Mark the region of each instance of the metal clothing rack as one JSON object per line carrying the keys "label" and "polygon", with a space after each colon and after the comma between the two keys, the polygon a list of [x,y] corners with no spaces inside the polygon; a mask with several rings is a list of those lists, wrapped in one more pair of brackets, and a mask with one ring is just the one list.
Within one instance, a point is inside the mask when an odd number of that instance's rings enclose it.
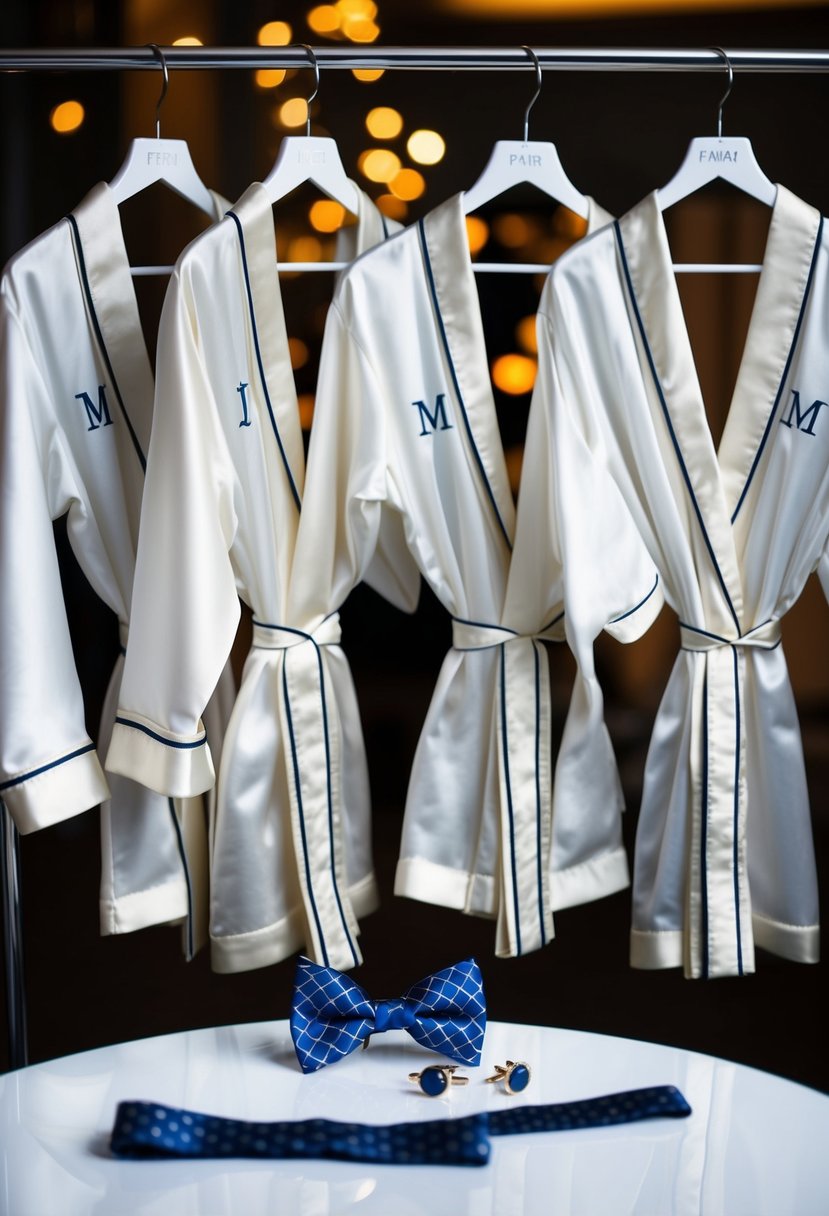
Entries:
{"label": "metal clothing rack", "polygon": [[[312,47],[320,70],[373,69],[443,71],[524,71],[533,66],[522,47],[357,47],[352,45]],[[3,879],[4,941],[10,1067],[17,1068],[27,1064],[26,1015],[20,894],[20,861],[18,833],[5,806],[0,799],[0,848]],[[532,48],[543,70],[589,72],[723,72],[722,52],[710,49],[620,48]],[[158,57],[152,47],[125,48],[0,49],[0,72],[162,70]],[[266,67],[293,69],[309,67],[309,55],[302,45],[279,47],[214,47],[170,46],[161,48],[168,67],[180,70],[236,69],[250,71]],[[735,73],[829,73],[829,50],[724,49]]]}

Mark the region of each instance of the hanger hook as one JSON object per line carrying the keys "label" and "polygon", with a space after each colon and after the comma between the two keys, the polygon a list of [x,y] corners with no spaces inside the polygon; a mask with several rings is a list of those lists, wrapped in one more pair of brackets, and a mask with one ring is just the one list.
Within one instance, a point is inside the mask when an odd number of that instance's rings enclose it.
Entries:
{"label": "hanger hook", "polygon": [[162,71],[164,74],[164,83],[162,86],[162,93],[156,103],[156,139],[159,140],[162,135],[162,107],[164,104],[164,98],[167,97],[167,91],[170,87],[170,74],[167,70],[167,61],[164,56],[164,52],[157,43],[147,43],[148,50],[153,51],[158,57],[159,64],[162,64]]}
{"label": "hanger hook", "polygon": [[723,48],[716,46],[709,48],[722,57],[728,72],[728,83],[727,88],[718,105],[717,132],[717,139],[722,138],[722,118],[724,105],[728,98],[732,90],[734,77],[733,68],[729,57]]}
{"label": "hanger hook", "polygon": [[533,49],[523,44],[520,49],[524,50],[529,56],[535,68],[536,76],[536,90],[529,102],[525,110],[524,119],[523,140],[524,144],[528,142],[528,128],[530,111],[538,98],[542,88],[542,69],[538,57]]}
{"label": "hanger hook", "polygon": [[302,43],[294,44],[301,47],[305,50],[308,57],[310,66],[314,69],[315,78],[313,91],[306,100],[307,111],[306,122],[306,136],[310,138],[311,132],[311,104],[318,94],[320,82],[320,72],[318,59],[314,51],[310,45]]}

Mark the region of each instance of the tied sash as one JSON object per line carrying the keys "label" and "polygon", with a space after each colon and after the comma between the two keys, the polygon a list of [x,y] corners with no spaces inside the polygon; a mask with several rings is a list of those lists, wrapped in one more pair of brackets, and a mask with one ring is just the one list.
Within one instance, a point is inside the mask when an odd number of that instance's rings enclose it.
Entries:
{"label": "tied sash", "polygon": [[253,620],[253,647],[282,652],[282,682],[279,713],[286,749],[293,843],[308,932],[308,952],[324,964],[346,969],[363,961],[355,940],[359,929],[347,889],[340,795],[340,741],[337,714],[326,680],[323,647],[339,644],[341,631],[338,612],[333,612],[310,631]]}
{"label": "tied sash", "polygon": [[687,930],[685,936],[685,973],[693,978],[741,975],[754,970],[754,947],[747,865],[746,820],[745,735],[742,710],[746,648],[774,649],[781,642],[780,622],[771,619],[733,639],[680,622],[681,648],[699,656],[694,666],[691,726],[691,842],[687,891]]}
{"label": "tied sash", "polygon": [[500,794],[500,868],[497,916],[496,953],[501,957],[513,957],[541,947],[554,936],[550,889],[549,862],[552,834],[552,764],[549,749],[550,725],[550,688],[548,664],[540,640],[560,641],[564,640],[563,612],[533,635],[522,635],[507,627],[453,618],[453,647],[460,651],[499,648],[498,696],[495,713]]}

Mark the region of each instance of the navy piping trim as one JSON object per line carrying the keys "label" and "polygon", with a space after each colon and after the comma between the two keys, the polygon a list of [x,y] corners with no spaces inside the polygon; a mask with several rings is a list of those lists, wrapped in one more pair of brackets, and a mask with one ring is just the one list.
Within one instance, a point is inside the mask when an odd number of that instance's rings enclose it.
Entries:
{"label": "navy piping trim", "polygon": [[501,681],[502,741],[502,749],[507,797],[507,806],[509,822],[511,863],[516,940],[516,952],[519,957],[522,953],[521,942],[520,914],[519,909],[516,860],[514,815],[509,764],[506,705],[506,694],[505,653],[504,644],[501,644]]}
{"label": "navy piping trim", "polygon": [[539,632],[542,633],[551,628],[565,617],[565,610],[563,610],[559,613],[546,624],[542,628]]}
{"label": "navy piping trim", "polygon": [[283,665],[283,699],[285,704],[298,808],[306,879],[312,910],[325,966],[329,965],[325,940],[313,891],[301,790],[298,758],[286,676],[286,665]]}
{"label": "navy piping trim", "polygon": [[458,380],[438,300],[435,282],[425,236],[424,222],[421,218],[418,222],[418,230],[425,268],[444,350],[447,358],[454,387],[469,441],[471,445],[477,466],[500,529],[511,553],[513,545],[499,511],[496,500],[485,470],[482,459],[474,438]]}
{"label": "navy piping trim", "polygon": [[739,685],[739,658],[735,648],[733,652],[734,666],[734,685],[736,716],[736,752],[734,786],[733,852],[733,866],[736,934],[738,974],[743,975],[743,966],[741,933],[740,910],[739,860],[738,839],[740,771],[741,723],[741,707]]}
{"label": "navy piping trim", "polygon": [[771,430],[772,423],[784,389],[797,343],[813,279],[822,234],[823,220],[821,216],[806,285],[792,341],[773,406],[768,419],[761,442],[750,470],[746,482],[731,518],[733,525],[740,510],[761,457]]}
{"label": "navy piping trim", "polygon": [[668,429],[687,490],[695,512],[701,532],[736,627],[740,631],[740,624],[705,526],[702,515],[673,425],[664,394],[657,372],[648,339],[635,295],[622,239],[620,226],[618,220],[613,224],[629,294],[636,318],[640,334]]}
{"label": "navy piping trim", "polygon": [[539,921],[541,941],[542,945],[546,945],[547,941],[545,930],[544,898],[542,862],[542,811],[540,773],[540,748],[541,744],[540,701],[541,694],[540,685],[540,660],[537,643],[533,642],[535,670],[535,775],[536,797],[536,828],[537,842],[536,849]]}
{"label": "navy piping trim", "polygon": [[156,741],[173,748],[182,749],[194,749],[205,745],[207,739],[206,734],[199,740],[191,742],[174,741],[165,737],[142,724],[121,716],[116,716],[116,723],[141,731]]}
{"label": "navy piping trim", "polygon": [[[295,627],[270,623],[261,621],[255,618],[252,618],[253,625],[268,629],[285,631],[304,638],[318,645],[312,634],[306,632]],[[323,619],[323,623],[332,617],[337,610],[328,614]]]}
{"label": "navy piping trim", "polygon": [[118,403],[142,469],[146,473],[146,459],[135,431],[126,409],[104,339],[97,315],[89,282],[78,225],[74,216],[70,213],[67,217],[71,227],[85,294],[92,322],[102,357],[106,365]]}
{"label": "navy piping trim", "polygon": [[693,626],[683,621],[679,621],[680,626],[691,631],[710,638],[723,644],[734,645],[736,643],[707,630]]}
{"label": "navy piping trim", "polygon": [[657,572],[654,584],[650,591],[635,605],[631,609],[611,620],[609,624],[617,623],[627,618],[639,610],[651,597],[656,591],[659,581],[659,576]]}
{"label": "navy piping trim", "polygon": [[708,684],[706,671],[703,684],[703,706],[702,737],[703,751],[702,784],[701,796],[700,877],[702,957],[701,966],[702,978],[708,978],[709,970],[708,913],[707,867],[708,785]]}
{"label": "navy piping trim", "polygon": [[384,236],[384,240],[388,239],[390,235],[385,215],[381,211],[380,215],[382,228]]}
{"label": "navy piping trim", "polygon": [[233,220],[236,225],[242,260],[254,345],[260,378],[272,427],[297,509],[301,508],[301,501],[279,432],[273,411],[264,369],[260,346],[247,259],[243,230],[235,211],[229,210],[226,216]]}
{"label": "navy piping trim", "polygon": [[336,873],[331,768],[330,745],[327,706],[325,693],[324,672],[321,649],[313,638],[311,640],[316,652],[319,676],[325,749],[326,777],[330,850],[331,858],[331,880],[343,929],[356,966],[360,961],[350,933],[342,903]]}
{"label": "navy piping trim", "polygon": [[52,769],[68,762],[80,756],[95,750],[95,746],[92,742],[56,760],[0,784],[0,792],[17,786]]}
{"label": "navy piping trim", "polygon": [[193,897],[190,872],[180,825],[173,798],[168,796],[168,806],[176,836],[178,849],[184,873],[187,895],[187,904],[186,955],[187,961],[191,961],[195,954],[194,941],[193,912]]}

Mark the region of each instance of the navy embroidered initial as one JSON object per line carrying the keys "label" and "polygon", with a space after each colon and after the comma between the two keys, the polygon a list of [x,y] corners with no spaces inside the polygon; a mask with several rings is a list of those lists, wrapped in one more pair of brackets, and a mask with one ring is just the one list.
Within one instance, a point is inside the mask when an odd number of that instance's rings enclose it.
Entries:
{"label": "navy embroidered initial", "polygon": [[808,408],[801,412],[800,405],[800,395],[798,390],[792,390],[792,404],[788,416],[780,419],[781,423],[791,429],[792,421],[794,417],[796,428],[809,436],[814,436],[814,428],[820,408],[828,403],[821,400],[816,400]]}
{"label": "navy embroidered initial", "polygon": [[431,412],[425,402],[421,400],[415,401],[410,404],[418,408],[420,422],[422,429],[419,433],[420,437],[431,435],[438,427],[439,419],[441,424],[440,430],[454,429],[447,419],[445,405],[445,394],[441,393],[436,396],[434,413]]}
{"label": "navy embroidered initial", "polygon": [[243,413],[243,418],[238,427],[247,427],[251,425],[251,421],[248,415],[248,406],[245,391],[248,386],[248,382],[241,382],[235,391],[240,394]]}
{"label": "navy embroidered initial", "polygon": [[75,395],[75,399],[82,401],[89,421],[88,431],[93,431],[102,426],[112,425],[112,420],[109,411],[105,389],[105,385],[98,385],[98,402],[97,407],[89,394],[84,391]]}

